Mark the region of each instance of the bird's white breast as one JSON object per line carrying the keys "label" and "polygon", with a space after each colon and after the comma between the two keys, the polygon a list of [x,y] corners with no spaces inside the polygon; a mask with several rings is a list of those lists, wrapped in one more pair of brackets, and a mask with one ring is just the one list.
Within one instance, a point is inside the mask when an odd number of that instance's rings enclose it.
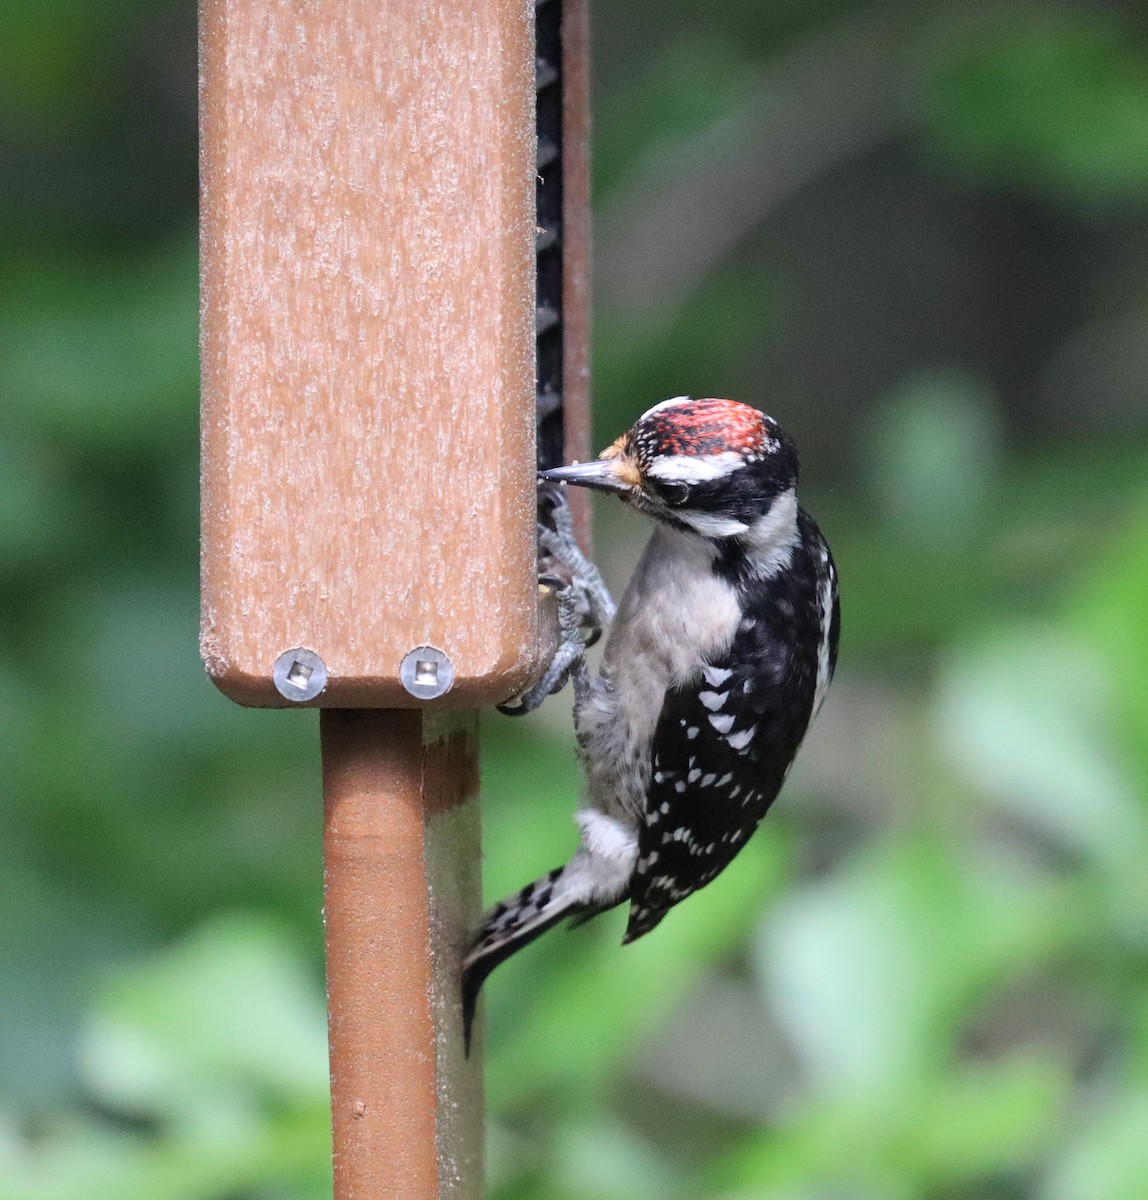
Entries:
{"label": "bird's white breast", "polygon": [[734,589],[711,571],[712,549],[698,538],[662,526],[654,532],[622,598],[604,654],[602,673],[576,717],[587,770],[591,804],[609,813],[640,813],[649,779],[651,741],[668,686],[697,678],[704,661],[730,647],[741,614]]}

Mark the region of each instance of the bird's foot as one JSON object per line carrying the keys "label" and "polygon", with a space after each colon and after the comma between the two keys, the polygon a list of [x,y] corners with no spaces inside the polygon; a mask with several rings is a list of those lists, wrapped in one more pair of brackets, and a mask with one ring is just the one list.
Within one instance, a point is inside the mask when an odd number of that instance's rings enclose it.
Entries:
{"label": "bird's foot", "polygon": [[578,543],[574,532],[573,515],[562,487],[554,484],[542,484],[539,493],[540,509],[550,518],[540,522],[538,528],[541,571],[567,575],[576,600],[580,627],[584,632],[584,641],[587,646],[593,645],[614,618],[616,606],[596,565],[586,557]]}
{"label": "bird's foot", "polygon": [[547,504],[552,525],[541,521],[538,527],[540,555],[539,583],[557,593],[559,641],[555,653],[539,681],[515,700],[496,706],[504,715],[521,716],[534,711],[551,695],[561,690],[569,678],[574,683],[576,700],[583,698],[589,688],[589,674],[584,652],[600,638],[603,627],[613,619],[615,605],[596,566],[583,554],[574,536],[572,516],[564,495],[556,487],[543,487],[539,502]]}

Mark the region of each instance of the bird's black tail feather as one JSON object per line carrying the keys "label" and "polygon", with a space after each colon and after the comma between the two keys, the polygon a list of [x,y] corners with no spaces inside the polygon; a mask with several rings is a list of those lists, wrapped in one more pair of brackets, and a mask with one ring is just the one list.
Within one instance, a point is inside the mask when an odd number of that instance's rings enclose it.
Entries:
{"label": "bird's black tail feather", "polygon": [[463,965],[462,988],[464,1043],[468,1055],[479,992],[487,976],[501,963],[581,907],[575,894],[561,886],[566,867],[560,867],[528,885],[519,892],[496,905],[485,917],[477,932]]}
{"label": "bird's black tail feather", "polygon": [[583,848],[563,867],[556,868],[497,905],[486,915],[478,929],[463,965],[462,982],[462,1000],[465,1049],[468,1055],[479,991],[489,974],[500,964],[548,930],[569,918],[573,928],[628,899],[629,887],[619,880],[604,883],[601,872],[587,867],[592,861]]}

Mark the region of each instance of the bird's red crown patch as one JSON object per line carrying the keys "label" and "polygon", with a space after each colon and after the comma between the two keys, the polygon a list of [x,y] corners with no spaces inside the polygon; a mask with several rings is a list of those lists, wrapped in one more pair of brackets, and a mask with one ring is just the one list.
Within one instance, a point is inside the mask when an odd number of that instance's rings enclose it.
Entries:
{"label": "bird's red crown patch", "polygon": [[642,461],[648,463],[659,457],[674,456],[696,457],[732,451],[747,458],[766,452],[772,439],[769,418],[751,406],[733,400],[717,398],[683,399],[656,405],[640,418],[634,428],[631,452]]}

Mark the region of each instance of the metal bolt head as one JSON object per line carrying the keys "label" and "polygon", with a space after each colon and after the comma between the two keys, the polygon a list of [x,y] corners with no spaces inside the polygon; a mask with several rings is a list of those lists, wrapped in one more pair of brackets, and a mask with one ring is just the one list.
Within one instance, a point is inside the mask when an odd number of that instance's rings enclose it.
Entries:
{"label": "metal bolt head", "polygon": [[426,700],[435,699],[445,694],[453,684],[454,672],[450,658],[442,651],[432,646],[425,645],[414,648],[405,655],[400,665],[400,680],[404,688],[414,697]]}
{"label": "metal bolt head", "polygon": [[327,682],[327,669],[322,659],[314,651],[304,648],[296,648],[286,651],[277,658],[273,668],[273,681],[276,688],[285,698],[294,702],[304,702],[314,699],[325,689]]}

